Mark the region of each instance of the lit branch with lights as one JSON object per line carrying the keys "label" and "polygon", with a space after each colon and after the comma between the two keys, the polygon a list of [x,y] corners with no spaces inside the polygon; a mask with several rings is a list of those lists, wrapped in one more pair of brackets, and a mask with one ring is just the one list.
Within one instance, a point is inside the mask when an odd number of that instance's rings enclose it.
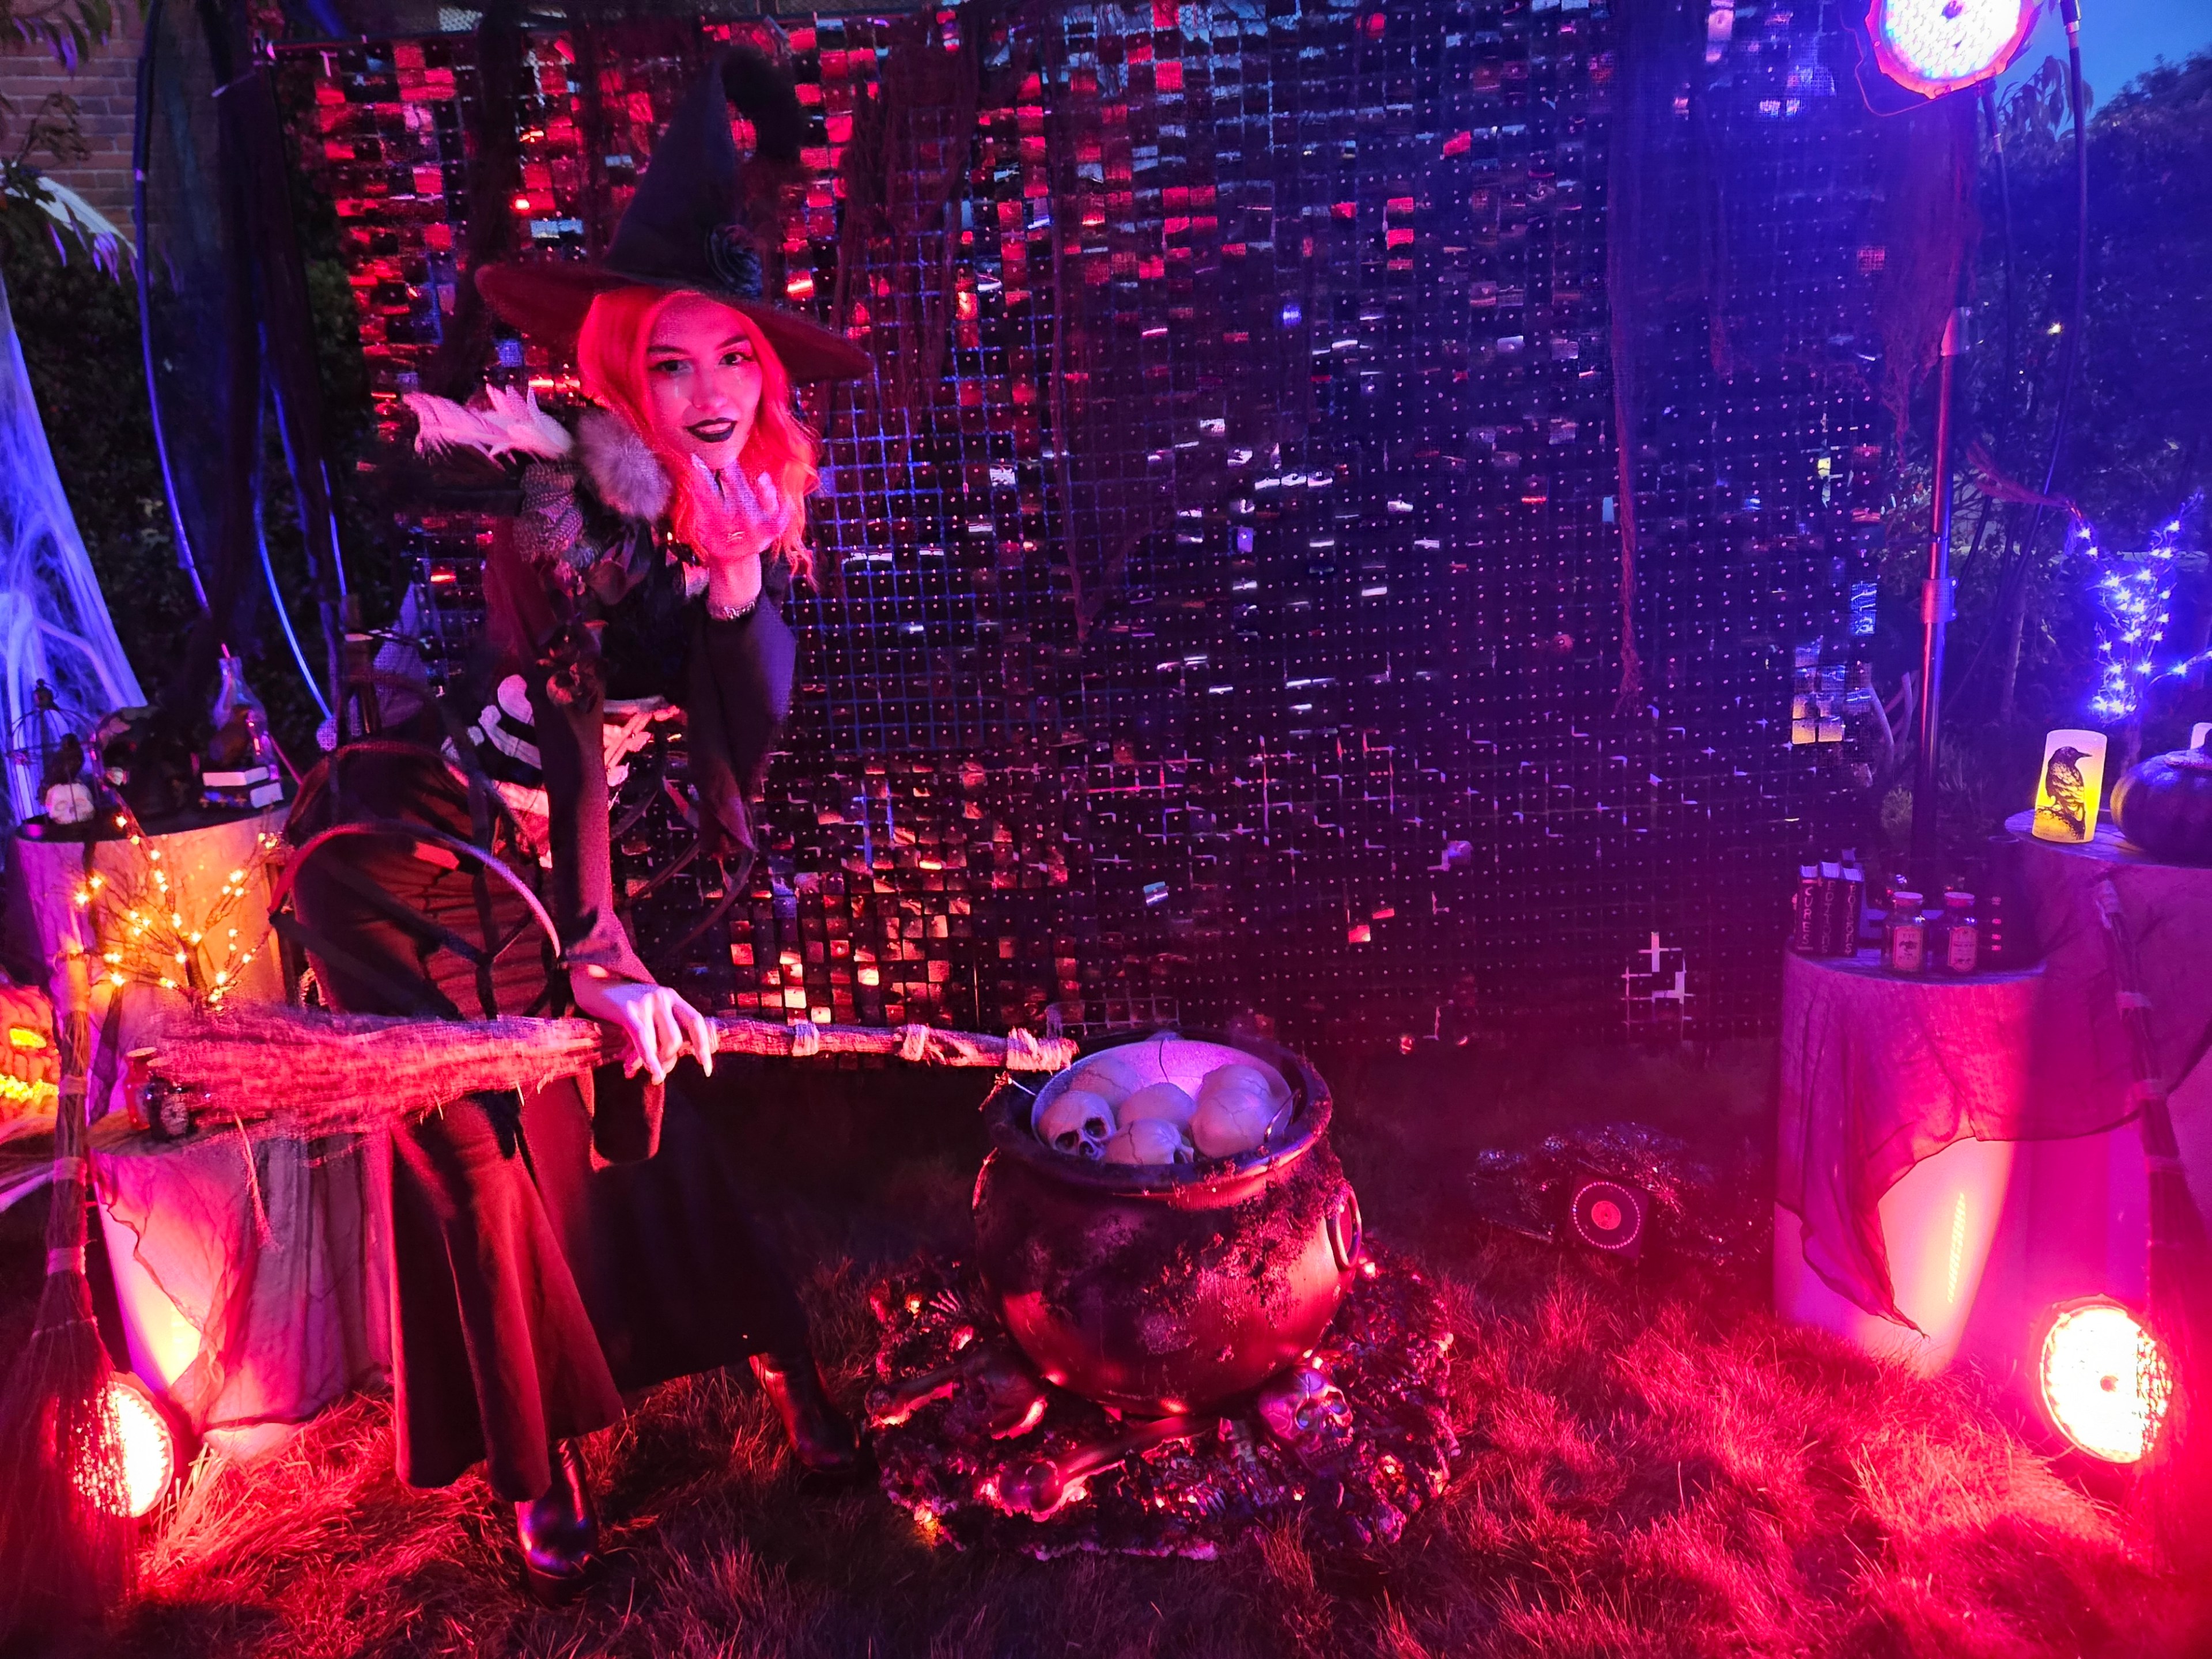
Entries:
{"label": "lit branch with lights", "polygon": [[244,929],[238,923],[240,905],[249,893],[266,892],[264,873],[283,856],[281,837],[263,832],[246,866],[230,870],[204,916],[186,917],[179,882],[173,880],[161,851],[127,813],[118,813],[115,821],[139,857],[135,872],[90,871],[73,895],[76,905],[88,915],[98,978],[115,988],[134,983],[181,992],[202,1007],[216,1008],[268,942],[270,930],[264,918],[248,915]]}
{"label": "lit branch with lights", "polygon": [[2078,523],[2075,532],[2089,565],[2102,617],[2100,631],[2100,682],[2090,705],[2096,716],[2107,720],[2126,719],[2138,713],[2170,621],[2171,602],[2185,551],[2177,545],[2182,528],[2179,517],[2163,527],[2148,549],[2135,553],[2108,553],[2099,547],[2093,527]]}

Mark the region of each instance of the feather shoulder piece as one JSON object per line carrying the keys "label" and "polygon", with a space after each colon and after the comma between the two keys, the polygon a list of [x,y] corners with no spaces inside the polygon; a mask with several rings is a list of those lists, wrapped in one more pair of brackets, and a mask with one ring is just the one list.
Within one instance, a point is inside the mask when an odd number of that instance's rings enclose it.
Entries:
{"label": "feather shoulder piece", "polygon": [[588,410],[579,421],[577,440],[585,476],[604,506],[624,518],[651,524],[668,510],[674,491],[667,473],[644,439],[623,418],[605,410]]}
{"label": "feather shoulder piece", "polygon": [[575,446],[569,431],[538,406],[533,393],[488,385],[483,389],[483,408],[469,407],[423,393],[407,393],[402,401],[418,421],[416,450],[425,456],[459,449],[474,450],[494,460],[520,455],[549,462],[567,459]]}

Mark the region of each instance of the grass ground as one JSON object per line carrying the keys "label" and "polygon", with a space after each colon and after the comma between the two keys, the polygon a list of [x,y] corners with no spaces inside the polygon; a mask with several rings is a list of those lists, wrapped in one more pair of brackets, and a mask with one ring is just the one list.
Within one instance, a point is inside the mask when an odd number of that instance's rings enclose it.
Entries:
{"label": "grass ground", "polygon": [[[1312,1549],[1295,1528],[1267,1534],[1213,1564],[1089,1557],[1046,1565],[930,1548],[903,1514],[866,1487],[817,1492],[799,1482],[750,1379],[714,1375],[659,1390],[590,1448],[611,1529],[609,1572],[580,1608],[541,1612],[516,1589],[508,1513],[478,1482],[416,1493],[393,1480],[385,1408],[365,1401],[325,1418],[273,1462],[204,1478],[147,1553],[143,1596],[109,1650],[119,1655],[982,1656],[2186,1656],[2208,1651],[2204,1605],[2148,1569],[2123,1513],[2045,1461],[1963,1383],[1917,1379],[1771,1318],[1764,1262],[1725,1271],[1572,1260],[1468,1221],[1457,1197],[1472,1152],[1562,1120],[1639,1117],[1723,1145],[1764,1139],[1768,1053],[1746,1047],[1698,1062],[1591,1052],[1540,1064],[1459,1052],[1330,1067],[1340,1100],[1337,1141],[1376,1239],[1418,1256],[1444,1289],[1455,1319],[1455,1420],[1467,1450],[1454,1488],[1393,1547],[1360,1554]],[[807,1283],[832,1388],[854,1400],[873,1341],[864,1293],[872,1273],[922,1245],[959,1248],[980,1139],[976,1080],[848,1073],[794,1080],[762,1069],[734,1085],[735,1111]],[[4,1288],[17,1280],[12,1216]]]}

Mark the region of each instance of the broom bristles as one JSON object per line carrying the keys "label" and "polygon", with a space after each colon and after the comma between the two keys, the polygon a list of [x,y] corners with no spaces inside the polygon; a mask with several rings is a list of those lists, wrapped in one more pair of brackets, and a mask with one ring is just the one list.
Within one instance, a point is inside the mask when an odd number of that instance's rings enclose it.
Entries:
{"label": "broom bristles", "polygon": [[[112,1366],[97,1327],[88,1281],[82,1268],[84,1192],[80,1179],[58,1181],[49,1228],[50,1263],[31,1337],[12,1367],[0,1401],[0,1652],[32,1639],[51,1640],[95,1627],[122,1602],[133,1582],[136,1556],[135,1528],[127,1513],[120,1428],[106,1402]],[[76,1242],[66,1241],[73,1220]]]}

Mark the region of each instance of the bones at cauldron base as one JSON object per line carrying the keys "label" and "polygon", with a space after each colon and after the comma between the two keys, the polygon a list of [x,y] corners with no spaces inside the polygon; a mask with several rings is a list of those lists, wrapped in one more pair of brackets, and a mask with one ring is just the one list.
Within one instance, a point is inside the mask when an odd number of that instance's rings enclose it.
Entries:
{"label": "bones at cauldron base", "polygon": [[1045,1386],[1009,1344],[971,1341],[963,1346],[960,1359],[893,1386],[872,1389],[866,1402],[871,1428],[884,1428],[904,1424],[921,1407],[953,1398],[989,1439],[1017,1438],[1038,1425],[1048,1406]]}
{"label": "bones at cauldron base", "polygon": [[973,1270],[921,1262],[883,1284],[871,1298],[883,1327],[876,1367],[883,1384],[870,1395],[871,1436],[887,1494],[914,1514],[926,1537],[963,1547],[1006,1547],[1044,1559],[1080,1549],[1207,1558],[1250,1529],[1298,1513],[1318,1538],[1362,1547],[1395,1538],[1413,1515],[1443,1489],[1457,1446],[1444,1412],[1449,1334],[1441,1302],[1417,1272],[1389,1260],[1364,1262],[1339,1314],[1311,1354],[1215,1412],[1127,1418],[1060,1387],[1034,1382],[1042,1408],[1034,1420],[1010,1424],[1023,1364],[1002,1335]]}

